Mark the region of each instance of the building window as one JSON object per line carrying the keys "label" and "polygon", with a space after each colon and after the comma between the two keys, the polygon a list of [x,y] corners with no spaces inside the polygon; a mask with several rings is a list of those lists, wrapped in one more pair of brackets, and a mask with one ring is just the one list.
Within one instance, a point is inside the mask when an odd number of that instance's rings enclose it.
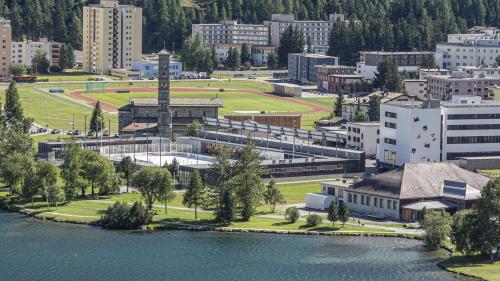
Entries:
{"label": "building window", "polygon": [[352,203],[352,194],[350,193],[348,193],[348,202],[351,203]]}
{"label": "building window", "polygon": [[353,197],[353,203],[356,204],[357,204],[357,194],[354,194]]}
{"label": "building window", "polygon": [[391,112],[386,111],[385,113],[385,117],[393,118],[397,118],[397,113]]}
{"label": "building window", "polygon": [[365,196],[363,195],[361,195],[361,205],[365,205]]}
{"label": "building window", "polygon": [[368,196],[366,196],[366,205],[369,206],[370,206],[370,204],[371,198]]}
{"label": "building window", "polygon": [[374,206],[377,207],[378,205],[378,198],[375,197],[374,200]]}
{"label": "building window", "polygon": [[391,122],[385,122],[385,127],[389,128],[396,129],[396,124]]}
{"label": "building window", "polygon": [[384,138],[384,143],[394,145],[396,145],[396,140],[394,139],[388,138]]}

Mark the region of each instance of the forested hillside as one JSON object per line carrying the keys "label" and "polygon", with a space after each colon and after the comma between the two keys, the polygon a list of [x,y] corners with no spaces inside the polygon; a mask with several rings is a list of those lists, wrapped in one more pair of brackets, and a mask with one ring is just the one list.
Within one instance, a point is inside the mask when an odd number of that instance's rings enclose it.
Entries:
{"label": "forested hillside", "polygon": [[[272,13],[294,13],[298,19],[327,19],[329,13],[343,13],[351,20],[359,20],[360,24],[347,27],[339,26],[334,30],[335,38],[332,42],[331,53],[342,56],[345,62],[352,62],[353,51],[365,49],[380,50],[405,50],[432,49],[435,43],[445,39],[447,33],[465,31],[467,27],[478,25],[500,26],[500,1],[495,0],[319,0],[175,0],[120,0],[124,4],[133,4],[144,8],[144,53],[158,50],[165,40],[168,46],[180,49],[183,41],[190,33],[192,23],[209,22],[216,22],[223,19],[234,19],[244,23],[259,23],[270,18]],[[99,2],[95,0],[0,0],[0,15],[10,19],[12,23],[15,40],[24,37],[31,39],[46,36],[57,41],[68,42],[76,48],[81,48],[81,21],[83,4]]]}

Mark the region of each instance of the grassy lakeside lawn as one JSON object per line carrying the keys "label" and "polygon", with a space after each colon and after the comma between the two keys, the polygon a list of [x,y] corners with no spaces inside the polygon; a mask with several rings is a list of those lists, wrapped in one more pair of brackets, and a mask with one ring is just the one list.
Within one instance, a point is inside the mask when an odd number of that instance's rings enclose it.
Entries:
{"label": "grassy lakeside lawn", "polygon": [[[15,204],[20,206],[25,210],[33,213],[34,217],[49,219],[64,222],[90,223],[98,220],[106,209],[110,206],[112,201],[105,200],[100,202],[95,200],[76,200],[66,204],[59,205],[57,208],[53,206],[49,207],[41,198],[37,198],[33,207],[31,202],[21,201]],[[299,221],[295,223],[289,223],[284,219],[252,217],[249,222],[236,221],[229,227],[233,228],[254,229],[279,230],[284,230],[330,232],[335,231],[360,232],[380,232],[391,233],[391,231],[360,226],[348,225],[342,226],[338,223],[334,229],[330,223],[324,223],[320,225],[312,227],[305,225],[305,221]],[[169,208],[167,214],[163,208],[155,207],[154,210],[156,213],[153,218],[152,226],[157,227],[167,223],[176,223],[200,225],[211,226],[219,226],[214,220],[213,212],[198,212],[198,220],[194,220],[194,212],[190,210],[182,210]],[[6,194],[1,194],[1,198],[7,196]],[[162,204],[156,204],[157,206]]]}
{"label": "grassy lakeside lawn", "polygon": [[459,255],[456,255],[447,260],[440,263],[439,266],[449,271],[460,273],[481,278],[485,280],[494,281],[500,281],[500,261],[496,261],[495,263],[490,263],[489,259],[485,257],[480,257],[476,256],[472,257],[468,257]]}
{"label": "grassy lakeside lawn", "polygon": [[[116,201],[122,201],[130,203],[141,200],[141,195],[136,193],[130,193],[126,194],[114,195],[107,197],[102,197],[98,200],[87,199],[83,200],[79,199],[73,201],[65,204],[60,204],[57,208],[53,206],[47,208],[47,203],[41,200],[41,196],[36,198],[33,206],[31,202],[24,200],[19,200],[14,203],[27,211],[34,212],[35,217],[51,219],[64,222],[74,222],[89,223],[99,220],[104,211]],[[254,217],[248,222],[237,221],[230,227],[237,228],[245,228],[275,230],[295,230],[299,231],[310,230],[325,232],[335,231],[386,232],[391,232],[384,230],[352,225],[347,225],[343,227],[338,223],[335,228],[324,219],[325,223],[315,227],[308,227],[303,220],[292,224],[285,221],[285,219],[271,218]],[[166,215],[163,207],[163,203],[156,201],[154,209],[156,212],[152,226],[157,227],[164,225],[166,223],[180,223],[213,226],[218,226],[214,219],[212,211],[198,211],[199,220],[194,220],[194,211],[186,209],[182,204],[183,191],[178,191],[176,196],[172,201],[168,203],[168,212]],[[276,184],[289,204],[293,204],[304,203],[306,192],[315,192],[319,190],[321,180],[309,182],[283,182]],[[264,214],[285,215],[283,210],[271,214],[269,206],[262,205],[257,209],[258,214]],[[8,193],[3,191],[0,194],[0,198],[8,198]]]}
{"label": "grassy lakeside lawn", "polygon": [[[19,87],[18,90],[23,109],[25,115],[33,118],[35,122],[43,126],[47,125],[50,128],[65,130],[72,130],[73,113],[75,118],[75,129],[84,130],[84,117],[86,114],[89,122],[92,111],[92,107],[67,100],[63,98],[56,96],[58,94],[51,94],[40,91],[30,87]],[[108,120],[111,119],[111,129],[116,131],[117,125],[117,114],[110,114],[105,112],[106,127],[108,124]],[[0,91],[0,100],[5,100],[5,93]]]}

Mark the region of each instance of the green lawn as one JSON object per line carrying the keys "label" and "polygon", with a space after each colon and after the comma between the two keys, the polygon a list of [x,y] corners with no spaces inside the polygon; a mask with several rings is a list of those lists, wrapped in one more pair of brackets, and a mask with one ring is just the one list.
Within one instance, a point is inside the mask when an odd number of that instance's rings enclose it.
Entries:
{"label": "green lawn", "polygon": [[[59,94],[51,94],[29,87],[19,87],[18,90],[23,109],[25,115],[34,118],[35,122],[43,126],[47,125],[50,128],[65,130],[71,130],[73,127],[72,123],[74,113],[75,129],[84,130],[84,116],[87,115],[87,122],[89,122],[92,111],[92,107],[81,103],[76,102],[60,97]],[[111,114],[105,113],[106,126],[108,125],[108,121],[110,118],[112,133],[117,127],[117,114]],[[5,93],[0,91],[0,98],[3,102]]]}
{"label": "green lawn", "polygon": [[[49,75],[49,79],[60,79],[61,83],[50,86],[42,83],[18,85],[18,90],[25,114],[33,118],[37,124],[46,125],[50,128],[65,130],[73,129],[73,113],[75,120],[75,129],[84,130],[84,115],[90,117],[92,109],[86,102],[61,94],[47,93],[50,88],[62,88],[68,93],[72,91],[86,89],[86,80],[90,76],[75,72],[69,72],[62,75]],[[223,88],[227,90],[221,93],[197,91],[196,93],[172,92],[172,98],[212,98],[216,96],[224,99],[224,107],[220,111],[220,115],[249,111],[275,113],[289,113],[309,111],[310,107],[292,102],[296,98],[287,98],[290,102],[251,93],[238,92],[237,88],[265,92],[271,91],[271,84],[251,80],[213,81],[184,80],[171,82],[172,87],[207,88],[219,89]],[[157,97],[157,92],[147,93],[102,93],[86,94],[93,97],[118,106],[125,105],[130,97]],[[106,87],[117,89],[123,88],[156,87],[157,81],[138,81],[133,83],[123,82],[106,83]],[[326,112],[318,112],[302,115],[302,128],[313,129],[314,121],[328,113]],[[299,99],[311,105],[321,105],[329,107],[332,99]],[[117,113],[106,114],[106,119],[111,121],[111,128],[117,130]],[[0,94],[0,99],[4,100],[3,90]],[[65,83],[70,81],[80,82],[82,83]],[[229,89],[237,89],[232,91]]]}
{"label": "green lawn", "polygon": [[500,169],[496,169],[498,170],[481,170],[478,172],[483,173],[487,175],[496,177],[499,176],[500,176]]}
{"label": "green lawn", "polygon": [[[174,91],[170,94],[172,98],[214,98],[217,96],[223,99],[224,107],[220,109],[219,114],[221,115],[249,111],[254,111],[258,112],[263,111],[267,111],[271,113],[290,113],[310,110],[310,107],[289,102],[285,102],[281,100],[264,96],[258,94],[233,91],[228,91],[219,93],[211,92],[178,92]],[[149,93],[100,93],[86,94],[86,95],[107,103],[113,104],[118,106],[122,106],[126,104],[130,98],[137,97],[148,97],[153,98],[157,96],[157,92],[151,92]],[[288,98],[291,100],[294,98]]]}
{"label": "green lawn", "polygon": [[454,256],[449,259],[445,261],[440,263],[440,266],[448,270],[481,278],[485,280],[494,281],[500,281],[500,260],[494,263],[490,263],[488,258],[482,257],[474,257],[458,256]]}
{"label": "green lawn", "polygon": [[252,217],[249,222],[244,222],[238,221],[233,223],[230,227],[239,228],[248,228],[276,230],[294,230],[327,232],[336,231],[357,231],[361,232],[365,231],[372,232],[385,232],[390,233],[393,231],[363,227],[362,226],[348,225],[342,226],[342,223],[337,223],[334,228],[331,223],[323,223],[317,226],[309,226],[305,224],[305,221],[298,221],[295,223],[290,223],[282,218],[282,220],[276,219],[264,218]]}

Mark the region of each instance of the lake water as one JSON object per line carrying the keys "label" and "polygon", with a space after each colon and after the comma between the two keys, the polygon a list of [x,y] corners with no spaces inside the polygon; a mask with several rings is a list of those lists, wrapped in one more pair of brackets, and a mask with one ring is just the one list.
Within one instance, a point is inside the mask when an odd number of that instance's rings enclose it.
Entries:
{"label": "lake water", "polygon": [[441,270],[434,264],[446,256],[444,251],[429,252],[424,250],[420,242],[406,239],[363,237],[336,237],[256,234],[233,234],[202,232],[164,231],[149,233],[103,230],[95,227],[45,222],[25,217],[19,214],[0,211],[0,281],[47,280],[53,281],[64,280],[105,280],[109,281],[140,280],[276,280],[374,280],[386,281],[397,280],[457,280],[454,275]]}

